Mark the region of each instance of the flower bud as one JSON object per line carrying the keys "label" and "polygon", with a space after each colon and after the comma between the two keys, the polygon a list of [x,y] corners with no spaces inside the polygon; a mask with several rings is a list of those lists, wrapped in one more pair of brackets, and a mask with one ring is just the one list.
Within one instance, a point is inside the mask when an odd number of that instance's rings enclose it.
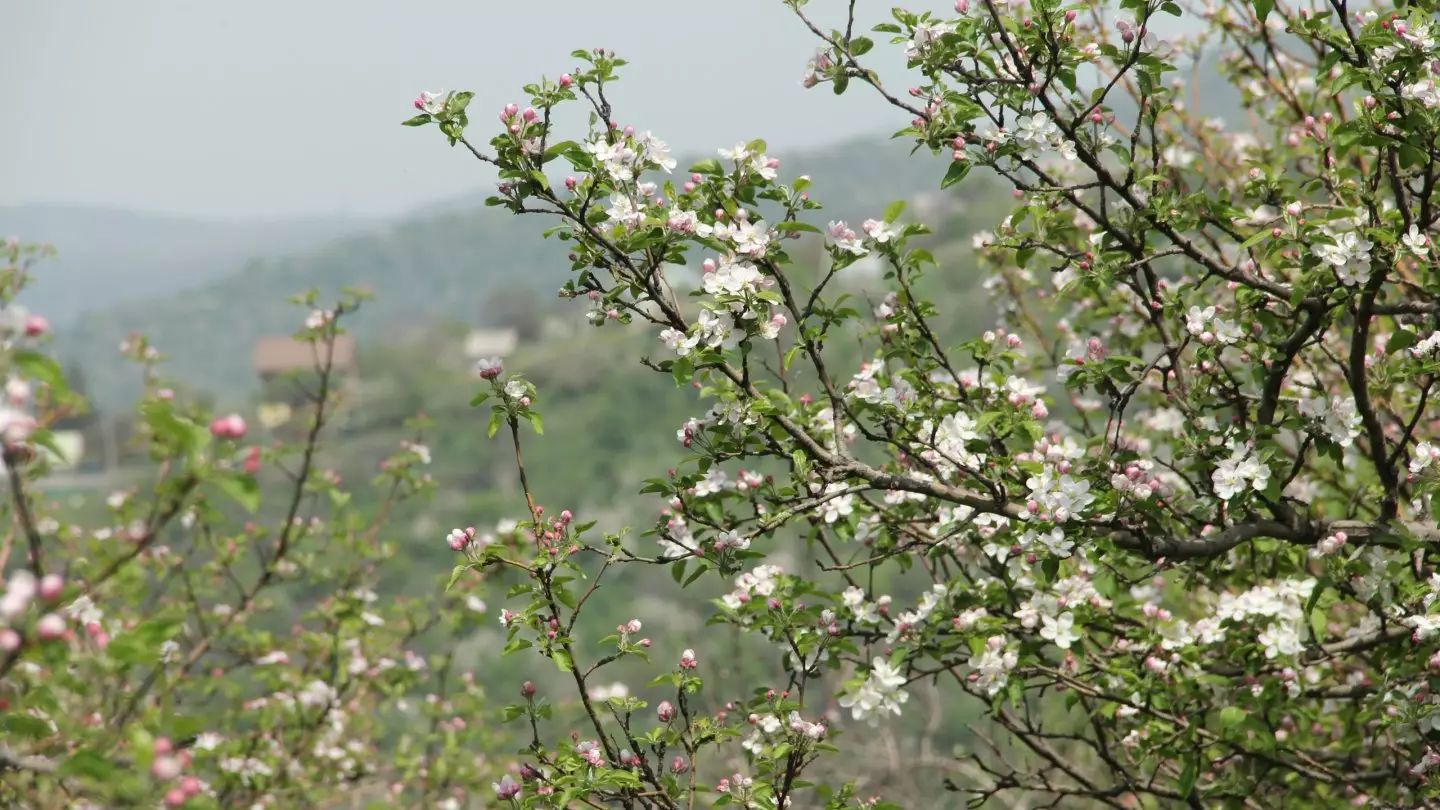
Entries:
{"label": "flower bud", "polygon": [[528,699],[533,697],[536,693],[536,688],[533,682],[527,680],[522,684],[521,691],[522,696]]}
{"label": "flower bud", "polygon": [[151,767],[151,774],[158,781],[169,781],[178,777],[181,771],[180,763],[176,758],[163,754],[155,759]]}
{"label": "flower bud", "polygon": [[52,641],[61,638],[66,630],[66,622],[59,614],[49,613],[41,617],[36,624],[36,634],[43,641]]}
{"label": "flower bud", "polygon": [[573,79],[570,74],[567,73],[560,76],[558,82],[559,86],[563,88],[569,88],[573,83]]}
{"label": "flower bud", "polygon": [[52,601],[57,599],[61,596],[64,586],[63,578],[59,574],[50,573],[41,578],[38,588],[38,592],[41,598],[47,601]]}

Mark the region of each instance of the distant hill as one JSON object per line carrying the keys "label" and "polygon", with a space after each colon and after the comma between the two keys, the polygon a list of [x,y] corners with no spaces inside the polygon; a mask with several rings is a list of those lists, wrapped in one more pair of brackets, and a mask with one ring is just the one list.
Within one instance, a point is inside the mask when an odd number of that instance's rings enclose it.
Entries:
{"label": "distant hill", "polygon": [[89,312],[109,310],[121,304],[169,295],[232,275],[254,256],[283,254],[312,248],[374,226],[363,220],[335,218],[311,218],[276,221],[224,221],[146,214],[109,208],[54,205],[0,206],[0,238],[14,236],[28,242],[49,243],[57,248],[57,257],[38,267],[34,284],[25,291],[22,303],[60,327]]}
{"label": "distant hill", "polygon": [[[146,333],[170,359],[170,374],[225,397],[240,395],[255,385],[249,369],[251,346],[260,336],[293,332],[303,315],[284,300],[313,286],[332,296],[344,285],[370,286],[378,298],[353,324],[362,339],[400,333],[419,322],[445,320],[480,324],[487,296],[502,290],[530,288],[551,296],[570,274],[564,243],[542,239],[542,231],[555,223],[550,218],[513,216],[501,210],[484,208],[477,199],[467,207],[460,201],[362,235],[341,238],[317,249],[300,249],[283,258],[259,259],[189,284],[157,283],[147,300],[129,299],[57,331],[62,359],[82,365],[93,399],[109,406],[123,404],[138,393],[133,368],[114,362],[118,342],[134,329]],[[923,153],[911,157],[909,142],[870,138],[795,156],[781,155],[783,178],[809,173],[814,181],[812,196],[828,205],[815,219],[877,217],[890,201],[937,193],[945,162]],[[282,254],[261,246],[257,255]]]}

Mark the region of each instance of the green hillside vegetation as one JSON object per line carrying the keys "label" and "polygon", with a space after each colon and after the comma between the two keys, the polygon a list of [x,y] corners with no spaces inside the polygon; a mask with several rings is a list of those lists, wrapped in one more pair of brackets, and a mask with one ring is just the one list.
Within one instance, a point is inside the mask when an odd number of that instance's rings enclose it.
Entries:
{"label": "green hillside vegetation", "polygon": [[12,237],[55,246],[58,254],[45,264],[25,292],[22,303],[33,311],[43,313],[57,328],[73,324],[84,315],[105,312],[126,304],[180,293],[234,274],[257,255],[278,255],[315,249],[342,237],[368,231],[380,223],[336,217],[307,217],[278,220],[208,220],[97,207],[58,205],[0,206],[0,238]]}
{"label": "green hillside vegetation", "polygon": [[[284,300],[313,287],[329,298],[346,286],[368,287],[377,297],[354,327],[360,339],[390,339],[446,322],[480,325],[493,320],[490,297],[524,288],[549,298],[569,275],[564,243],[540,238],[546,223],[481,206],[478,199],[471,207],[418,216],[373,233],[342,239],[320,249],[252,262],[227,277],[177,293],[95,312],[57,333],[58,350],[68,366],[83,368],[93,402],[112,409],[134,400],[140,389],[133,370],[115,362],[116,347],[130,332],[141,331],[168,357],[172,376],[227,399],[254,390],[249,349],[260,337],[287,334],[297,326],[295,311]],[[814,178],[813,197],[826,203],[821,218],[855,220],[878,216],[889,201],[938,193],[939,158],[911,157],[904,144],[881,139],[867,139],[781,160],[786,175],[810,174]]]}

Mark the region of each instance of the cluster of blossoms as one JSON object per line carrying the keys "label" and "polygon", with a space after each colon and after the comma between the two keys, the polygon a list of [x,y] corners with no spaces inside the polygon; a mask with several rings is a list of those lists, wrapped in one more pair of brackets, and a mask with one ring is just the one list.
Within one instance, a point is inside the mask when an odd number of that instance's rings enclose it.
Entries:
{"label": "cluster of blossoms", "polygon": [[[670,352],[654,367],[713,401],[707,415],[681,425],[675,437],[698,463],[647,484],[666,501],[655,559],[630,551],[620,537],[565,557],[546,544],[539,511],[525,607],[501,613],[514,649],[534,648],[569,672],[592,673],[575,661],[573,571],[586,553],[667,566],[683,586],[708,573],[727,580],[718,619],[783,652],[792,679],[834,696],[853,722],[904,724],[910,683],[942,680],[980,700],[999,726],[1041,753],[1019,766],[977,754],[970,792],[985,801],[1004,789],[1057,800],[1123,795],[1125,802],[1376,804],[1419,807],[1440,795],[1429,734],[1438,711],[1425,696],[1402,709],[1393,695],[1427,695],[1440,636],[1433,516],[1436,330],[1433,175],[1440,122],[1434,25],[1422,9],[1355,12],[1353,22],[1284,5],[1191,8],[1212,30],[1161,44],[1152,30],[1154,3],[1117,18],[1041,4],[959,2],[954,16],[898,10],[882,25],[919,79],[907,95],[858,62],[876,43],[849,24],[807,64],[803,85],[871,85],[910,122],[901,135],[949,159],[944,188],[982,168],[1013,192],[1014,213],[987,219],[973,241],[991,306],[961,329],[943,308],[972,304],[930,271],[956,253],[893,206],[880,218],[816,217],[805,176],[787,185],[758,141],[695,164],[679,188],[646,179],[647,171],[672,171],[663,144],[615,123],[601,91],[617,65],[601,51],[565,86],[537,85],[531,114],[511,109],[495,144],[508,206],[546,206],[564,222],[576,276],[566,294],[589,299],[595,323],[647,321]],[[806,757],[774,754],[816,732],[803,707],[751,706],[740,740],[750,768],[715,785],[735,803],[783,805]],[[587,773],[572,783],[616,801],[674,794],[663,761],[591,715],[596,737],[562,753],[634,775],[634,784],[601,786]],[[1214,40],[1240,44],[1218,61],[1263,131],[1233,132],[1227,120],[1196,117],[1167,72]],[[650,745],[684,746],[684,767],[696,762],[695,655],[655,683],[672,686]],[[552,107],[584,97],[596,118],[587,146],[529,149],[522,138],[548,139]],[[874,265],[871,322],[832,291],[861,258]],[[818,275],[798,267],[783,240],[809,232],[824,246]],[[700,259],[695,311],[681,305],[672,277],[685,258]],[[580,175],[561,192],[534,178],[549,160],[567,160]],[[1090,723],[1055,732],[1049,704],[1084,713]],[[1106,81],[1082,90],[1080,74],[1098,68]],[[523,420],[510,395],[497,420]],[[802,543],[815,569],[785,557]],[[632,655],[627,623],[616,656]]]}

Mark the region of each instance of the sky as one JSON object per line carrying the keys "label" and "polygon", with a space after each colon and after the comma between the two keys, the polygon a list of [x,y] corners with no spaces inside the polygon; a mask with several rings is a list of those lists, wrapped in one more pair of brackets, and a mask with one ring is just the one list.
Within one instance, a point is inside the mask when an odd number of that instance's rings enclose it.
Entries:
{"label": "sky", "polygon": [[[631,61],[613,95],[619,119],[668,141],[675,152],[692,153],[762,137],[773,150],[803,148],[901,128],[906,122],[872,94],[804,90],[799,83],[816,41],[779,0],[607,0],[536,0],[514,3],[491,0],[249,0],[239,3],[186,0],[0,0],[8,40],[0,52],[0,205],[47,203],[96,205],[209,218],[279,219],[300,215],[390,216],[485,189],[489,175],[434,131],[400,127],[420,90],[472,89],[471,126],[483,143],[493,135],[494,113],[511,100],[523,104],[522,84],[572,69],[575,48],[608,47]],[[887,16],[891,3],[859,0],[868,27]],[[810,6],[822,18],[839,3],[819,2]],[[875,50],[895,58],[900,49],[883,46]]]}

